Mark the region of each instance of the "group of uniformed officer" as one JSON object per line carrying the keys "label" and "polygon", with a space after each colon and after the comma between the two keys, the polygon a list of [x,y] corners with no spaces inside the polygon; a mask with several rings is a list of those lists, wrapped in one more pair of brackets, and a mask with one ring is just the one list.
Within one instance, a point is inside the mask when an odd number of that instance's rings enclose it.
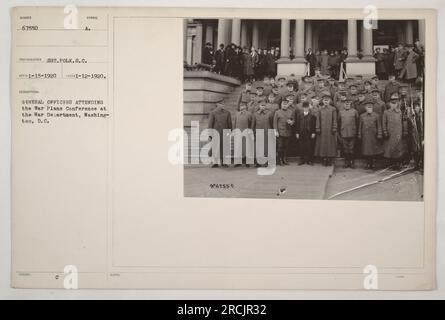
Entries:
{"label": "group of uniformed officer", "polygon": [[[292,76],[287,78],[281,76],[276,79],[267,77],[261,82],[252,83],[248,82],[239,97],[238,106],[233,127],[231,114],[224,106],[224,102],[220,102],[210,116],[209,128],[251,130],[254,134],[260,130],[274,130],[277,141],[277,161],[279,165],[288,165],[288,152],[296,146],[300,159],[299,165],[313,164],[313,157],[319,158],[324,166],[331,165],[334,158],[342,154],[345,160],[345,167],[355,168],[354,159],[361,155],[367,160],[366,169],[375,169],[377,157],[382,155],[390,161],[391,167],[398,169],[413,159],[417,168],[421,168],[423,156],[423,102],[421,90],[396,80],[392,75],[388,81],[381,81],[376,77],[365,79],[360,76],[339,81],[332,78],[320,76],[313,77],[305,76],[299,80]],[[216,161],[212,167],[219,166]]]}

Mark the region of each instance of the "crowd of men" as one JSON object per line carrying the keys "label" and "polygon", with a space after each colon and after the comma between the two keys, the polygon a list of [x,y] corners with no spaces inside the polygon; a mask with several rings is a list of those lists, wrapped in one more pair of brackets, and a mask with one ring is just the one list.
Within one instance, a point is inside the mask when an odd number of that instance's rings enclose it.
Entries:
{"label": "crowd of men", "polygon": [[[214,72],[236,78],[244,82],[261,79],[265,76],[275,77],[277,73],[276,61],[280,58],[280,49],[276,47],[267,48],[241,47],[233,43],[227,46],[221,43],[215,52],[210,42],[206,44],[203,50],[202,63],[209,66]],[[390,74],[394,74],[396,78],[409,83],[414,83],[423,76],[424,62],[424,48],[418,39],[414,44],[399,44],[395,47],[391,46],[382,50],[378,47],[374,50],[374,56],[376,63],[376,74],[380,80],[387,80]],[[309,48],[305,55],[307,66],[307,76],[329,76],[337,80],[341,79],[343,74],[347,74],[347,64],[348,50],[345,48],[341,50],[318,50],[314,52]],[[360,50],[357,55],[360,60],[364,57]],[[289,54],[291,61],[294,57],[291,49]]]}
{"label": "crowd of men", "polygon": [[[398,81],[395,74],[388,75],[389,81],[380,81],[378,75],[366,80],[362,76],[348,77],[338,82],[332,77],[318,74],[314,76],[305,76],[298,80],[295,76],[277,78],[266,76],[263,81],[253,83],[248,81],[239,97],[238,108],[233,124],[231,114],[226,108],[224,101],[220,101],[210,115],[208,127],[222,133],[224,129],[250,130],[252,142],[257,138],[258,132],[272,130],[276,139],[276,157],[278,165],[289,165],[288,154],[293,153],[300,156],[300,165],[306,164],[313,165],[315,157],[325,166],[332,165],[334,158],[342,155],[345,160],[345,167],[355,168],[354,160],[359,157],[366,159],[366,169],[376,169],[376,159],[383,157],[389,161],[390,167],[398,170],[404,166],[408,166],[413,160],[416,168],[421,169],[423,165],[423,90],[411,83]],[[212,167],[225,166],[222,160],[224,156],[222,149]],[[243,152],[241,164],[235,166],[249,165]],[[254,161],[255,166],[268,166]],[[264,148],[267,152],[267,139],[264,140]]]}
{"label": "crowd of men", "polygon": [[268,49],[260,49],[244,47],[243,48],[233,43],[226,47],[224,44],[220,44],[218,49],[214,51],[210,43],[206,43],[204,50],[203,49],[202,63],[210,66],[210,67],[214,72],[236,78],[243,82],[252,81],[256,79],[263,79],[264,76],[271,77],[275,77],[277,74],[277,66],[276,62],[280,57],[280,49],[278,48],[272,47]]}

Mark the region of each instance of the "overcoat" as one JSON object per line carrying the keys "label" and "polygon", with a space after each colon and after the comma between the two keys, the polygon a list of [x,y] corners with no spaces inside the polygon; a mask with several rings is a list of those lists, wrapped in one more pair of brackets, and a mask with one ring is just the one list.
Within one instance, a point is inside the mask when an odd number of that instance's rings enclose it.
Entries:
{"label": "overcoat", "polygon": [[322,53],[320,56],[320,71],[322,75],[327,75],[329,74],[328,65],[329,55],[325,53]]}
{"label": "overcoat", "polygon": [[397,49],[395,50],[394,59],[394,66],[396,70],[401,70],[403,69],[405,65],[405,61],[407,56],[407,51],[404,49]]}
{"label": "overcoat", "polygon": [[[254,140],[258,139],[258,134],[259,132],[263,132],[264,142],[264,155],[268,155],[268,130],[273,129],[273,117],[272,113],[267,110],[263,111],[258,109],[257,111],[253,113],[252,122],[252,129],[254,133],[256,139]],[[256,146],[257,142],[255,141],[255,147],[256,149]]]}
{"label": "overcoat", "polygon": [[288,119],[293,121],[293,116],[294,118],[293,112],[290,108],[285,110],[281,109],[276,111],[274,116],[273,125],[274,129],[278,131],[279,135],[283,137],[287,137],[291,136],[292,132],[292,126],[288,123]]}
{"label": "overcoat", "polygon": [[337,154],[337,139],[336,135],[337,129],[337,112],[335,107],[331,106],[321,106],[317,114],[316,121],[316,129],[317,135],[314,155],[320,157],[335,157]]}
{"label": "overcoat", "polygon": [[242,59],[243,73],[244,76],[253,76],[254,74],[254,61],[252,56],[248,53],[243,53]]}
{"label": "overcoat", "polygon": [[343,138],[352,138],[356,136],[357,134],[357,128],[359,116],[357,110],[353,109],[355,108],[351,108],[347,110],[343,109],[338,112],[338,124],[340,136]]}
{"label": "overcoat", "polygon": [[394,159],[399,159],[405,156],[407,152],[407,143],[405,138],[407,134],[407,126],[406,122],[403,118],[402,112],[398,109],[393,108],[385,111],[383,115],[382,126],[383,134],[385,138],[384,145],[384,157]]}
{"label": "overcoat", "polygon": [[374,56],[375,60],[376,58],[375,66],[376,74],[386,73],[385,57],[383,53],[376,53]]}
{"label": "overcoat", "polygon": [[404,69],[401,77],[409,80],[417,78],[418,75],[417,70],[417,61],[419,57],[419,55],[413,51],[411,51],[407,56],[405,63],[405,67]]}
{"label": "overcoat", "polygon": [[363,156],[375,156],[380,154],[383,152],[382,147],[382,143],[380,139],[382,138],[382,128],[381,124],[380,117],[376,112],[370,113],[365,113],[360,116],[359,128],[358,133],[358,138],[361,139],[361,148]]}
{"label": "overcoat", "polygon": [[252,122],[253,118],[252,114],[246,110],[237,112],[235,117],[234,126],[235,129],[240,129],[241,133],[245,135],[245,138],[242,138],[242,149],[237,149],[238,145],[233,144],[235,149],[234,152],[234,158],[244,157],[248,156],[253,155],[253,150],[254,144],[253,135],[251,131]]}

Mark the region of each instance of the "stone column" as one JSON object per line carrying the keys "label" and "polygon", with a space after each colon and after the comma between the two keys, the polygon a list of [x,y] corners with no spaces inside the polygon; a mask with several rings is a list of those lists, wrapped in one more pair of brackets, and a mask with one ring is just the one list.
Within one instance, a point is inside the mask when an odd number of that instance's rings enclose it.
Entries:
{"label": "stone column", "polygon": [[367,77],[375,75],[375,60],[373,56],[373,29],[366,29],[362,23],[361,26],[361,33],[363,42],[363,58],[358,60],[357,55],[357,21],[352,19],[348,21],[348,48],[349,54],[348,58],[346,62],[346,70],[348,75],[361,75]]}
{"label": "stone column", "polygon": [[207,24],[205,30],[205,40],[206,44],[208,42],[212,44],[213,47],[213,26],[211,24]]}
{"label": "stone column", "polygon": [[349,19],[348,22],[348,27],[347,31],[348,33],[347,42],[348,52],[348,56],[347,60],[349,61],[353,60],[357,60],[357,21],[354,19]]}
{"label": "stone column", "polygon": [[305,55],[305,25],[304,26],[305,22],[303,19],[299,19],[295,21],[295,26],[294,39],[293,43],[294,43],[294,50],[295,59],[303,59]]}
{"label": "stone column", "polygon": [[364,57],[372,57],[373,55],[373,29],[368,29],[363,25],[362,29],[363,45],[363,53]]}
{"label": "stone column", "polygon": [[186,61],[187,61],[187,39],[188,27],[188,23],[187,19],[183,19],[183,60]]}
{"label": "stone column", "polygon": [[228,36],[229,32],[228,27],[228,19],[218,19],[218,27],[217,46],[219,47],[220,44],[224,44],[226,47],[229,43],[228,42]]}
{"label": "stone column", "polygon": [[258,49],[259,43],[259,23],[256,21],[254,21],[252,27],[252,46],[253,46],[257,49]]}
{"label": "stone column", "polygon": [[288,19],[282,19],[281,22],[281,36],[280,49],[281,55],[280,60],[289,60],[290,39],[290,20]]}
{"label": "stone column", "polygon": [[405,40],[406,44],[413,44],[414,41],[413,36],[413,24],[412,20],[407,20],[406,23]]}
{"label": "stone column", "polygon": [[309,48],[312,48],[312,25],[310,20],[307,20],[306,23],[306,27],[305,32],[306,30],[305,41],[305,47],[306,53]]}
{"label": "stone column", "polygon": [[241,47],[243,48],[248,46],[248,26],[247,21],[241,21]]}
{"label": "stone column", "polygon": [[241,25],[241,20],[237,18],[233,18],[235,19],[232,19],[232,27],[231,38],[231,42],[237,45],[238,46],[240,45],[240,41]]}
{"label": "stone column", "polygon": [[425,20],[423,19],[419,20],[418,21],[418,36],[421,44],[424,45],[425,45]]}
{"label": "stone column", "polygon": [[194,40],[193,59],[193,64],[196,63],[201,63],[202,61],[202,53],[203,33],[203,28],[202,24],[197,24],[196,27],[196,35]]}

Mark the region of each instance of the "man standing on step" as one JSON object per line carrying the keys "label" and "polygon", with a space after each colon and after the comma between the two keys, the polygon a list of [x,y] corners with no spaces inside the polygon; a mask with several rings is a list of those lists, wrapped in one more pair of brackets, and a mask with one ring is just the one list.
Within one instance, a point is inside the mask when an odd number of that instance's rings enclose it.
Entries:
{"label": "man standing on step", "polygon": [[352,102],[351,100],[345,100],[343,107],[338,112],[338,121],[339,133],[341,140],[342,145],[342,149],[345,161],[344,168],[355,168],[354,161],[354,151],[355,141],[357,133],[357,129],[359,117],[358,112],[353,108],[351,108]]}
{"label": "man standing on step", "polygon": [[381,117],[377,113],[373,112],[373,102],[368,102],[366,106],[366,112],[361,115],[359,124],[358,137],[361,141],[361,147],[362,155],[367,159],[366,169],[375,169],[375,158],[383,152],[381,142],[382,134]]}
{"label": "man standing on step", "polygon": [[225,51],[224,44],[220,44],[219,47],[219,48],[215,53],[215,72],[219,74],[224,74],[225,66]]}
{"label": "man standing on step", "polygon": [[242,91],[238,99],[237,106],[239,108],[241,103],[243,103],[248,104],[250,101],[250,95],[252,91],[252,83],[248,81],[247,83],[246,81],[245,87]]}
{"label": "man standing on step", "polygon": [[301,107],[295,110],[295,135],[299,143],[300,154],[301,158],[299,165],[302,165],[306,163],[309,165],[313,165],[313,148],[316,135],[316,118],[315,114],[311,111],[309,103],[306,101],[302,103]]}
{"label": "man standing on step", "polygon": [[391,99],[390,106],[392,107],[384,112],[382,122],[382,128],[384,139],[384,144],[383,148],[384,152],[384,157],[389,160],[391,166],[396,170],[400,170],[400,167],[407,154],[407,143],[406,138],[408,134],[407,125],[406,120],[400,108],[400,102],[395,95]]}
{"label": "man standing on step", "polygon": [[[269,134],[268,130],[273,129],[273,114],[266,109],[266,103],[267,102],[263,101],[259,103],[258,111],[257,109],[253,114],[252,121],[252,128],[255,138],[255,163],[256,167],[261,167],[259,166],[267,167],[267,163],[260,164],[258,161],[258,157],[267,158],[269,153],[268,146],[268,142]],[[256,140],[262,137],[263,143],[263,154],[258,150],[259,142]],[[270,152],[275,152],[275,150],[271,150]]]}
{"label": "man standing on step", "polygon": [[277,144],[278,162],[279,165],[289,165],[287,158],[288,149],[289,143],[289,138],[292,132],[292,126],[294,125],[293,112],[292,110],[288,108],[290,103],[289,101],[283,101],[281,105],[281,109],[276,111],[274,117],[273,126],[277,140]]}
{"label": "man standing on step", "polygon": [[235,149],[234,154],[234,159],[235,167],[239,167],[244,164],[248,167],[252,160],[253,150],[253,134],[251,131],[252,121],[253,117],[251,113],[247,111],[247,106],[245,102],[241,102],[239,110],[236,115],[234,123],[234,128],[239,130],[234,130],[233,134],[234,138],[234,145]]}
{"label": "man standing on step", "polygon": [[337,156],[337,113],[336,108],[331,105],[331,97],[328,93],[323,96],[322,104],[317,115],[316,127],[316,131],[317,135],[315,147],[314,156],[321,158],[324,166],[332,165],[332,159]]}
{"label": "man standing on step", "polygon": [[[225,141],[230,141],[226,136],[226,134],[222,131],[227,130],[232,130],[232,122],[231,113],[225,109],[225,103],[223,99],[216,103],[216,108],[210,112],[208,128],[213,129],[217,131],[219,135],[219,148],[211,150],[217,154],[212,154],[213,158],[213,163],[212,168],[215,168],[221,165],[224,167],[229,167],[223,161],[226,156],[230,156],[230,154],[225,154],[224,149],[224,145]],[[228,151],[230,153],[230,147]]]}

